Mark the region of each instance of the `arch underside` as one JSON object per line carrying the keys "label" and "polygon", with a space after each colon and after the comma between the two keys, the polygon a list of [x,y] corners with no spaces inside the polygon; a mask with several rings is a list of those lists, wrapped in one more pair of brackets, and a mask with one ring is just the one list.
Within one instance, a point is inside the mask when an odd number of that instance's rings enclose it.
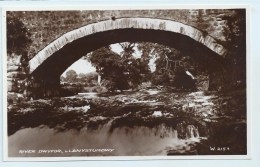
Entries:
{"label": "arch underside", "polygon": [[123,42],[150,42],[162,44],[179,50],[185,54],[195,58],[206,62],[207,65],[212,68],[218,68],[224,62],[224,58],[200,42],[196,41],[189,37],[182,34],[166,31],[160,30],[146,29],[127,28],[123,29],[119,29],[100,32],[89,35],[83,37],[73,41],[67,44],[54,53],[45,60],[33,71],[32,71],[31,75],[37,78],[45,80],[50,80],[54,79],[59,78],[62,73],[71,65],[80,58],[88,53],[105,46],[116,43]]}

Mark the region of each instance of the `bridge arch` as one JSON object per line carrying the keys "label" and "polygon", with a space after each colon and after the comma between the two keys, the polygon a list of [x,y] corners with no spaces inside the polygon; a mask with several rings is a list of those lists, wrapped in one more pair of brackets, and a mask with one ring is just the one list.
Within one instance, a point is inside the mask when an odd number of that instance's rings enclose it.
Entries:
{"label": "bridge arch", "polygon": [[52,42],[34,56],[29,62],[29,68],[30,74],[36,78],[43,80],[51,80],[56,79],[72,64],[86,54],[99,48],[110,44],[129,41],[136,42],[153,42],[163,44],[177,49],[183,52],[186,52],[191,55],[195,55],[193,54],[198,51],[201,56],[211,60],[216,60],[218,61],[224,59],[226,54],[226,49],[212,37],[204,32],[191,26],[172,20],[157,19],[151,18],[118,18],[116,19],[106,20],[84,26],[66,33]]}

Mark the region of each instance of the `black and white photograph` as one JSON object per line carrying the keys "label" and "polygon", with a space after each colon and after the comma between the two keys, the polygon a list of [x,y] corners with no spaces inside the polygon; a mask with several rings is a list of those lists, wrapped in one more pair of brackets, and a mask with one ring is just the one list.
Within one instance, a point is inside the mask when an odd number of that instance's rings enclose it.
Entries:
{"label": "black and white photograph", "polygon": [[6,154],[8,158],[62,157],[99,158],[112,157],[116,158],[125,157],[142,157],[175,159],[213,156],[217,159],[233,156],[247,156],[249,147],[247,97],[247,8],[216,8],[185,8],[119,9],[101,9],[41,10],[8,10],[4,11],[6,40],[6,67],[5,71],[6,126]]}

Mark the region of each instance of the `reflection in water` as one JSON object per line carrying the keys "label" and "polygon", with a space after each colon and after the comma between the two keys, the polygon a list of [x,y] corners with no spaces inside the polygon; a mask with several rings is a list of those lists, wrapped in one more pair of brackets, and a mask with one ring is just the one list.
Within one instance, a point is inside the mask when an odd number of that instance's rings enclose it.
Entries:
{"label": "reflection in water", "polygon": [[[88,155],[90,156],[105,155],[103,156],[116,155],[124,156],[135,155],[167,155],[168,150],[173,150],[180,153],[190,151],[192,151],[192,144],[199,142],[199,138],[178,139],[177,131],[171,128],[161,125],[153,128],[143,127],[132,127],[134,128],[125,127],[117,128],[112,131],[111,132],[108,124],[96,130],[92,130],[84,128],[79,131],[75,130],[70,130],[63,132],[58,132],[52,129],[46,127],[28,128],[18,131],[13,135],[9,137],[9,156],[84,156]],[[61,149],[64,153],[51,153],[43,155],[38,153],[32,154],[19,154],[18,150],[22,149],[45,150]],[[115,149],[111,152],[81,152],[75,153],[69,152],[65,153],[65,150],[71,150],[74,149]]]}

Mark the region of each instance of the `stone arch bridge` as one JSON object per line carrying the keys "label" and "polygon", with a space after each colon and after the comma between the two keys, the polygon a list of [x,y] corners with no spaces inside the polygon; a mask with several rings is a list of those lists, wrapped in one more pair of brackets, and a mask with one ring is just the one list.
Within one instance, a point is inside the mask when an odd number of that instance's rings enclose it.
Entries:
{"label": "stone arch bridge", "polygon": [[59,94],[58,89],[60,82],[60,75],[72,64],[86,54],[99,48],[110,44],[129,41],[134,42],[152,42],[161,44],[175,48],[196,58],[207,61],[208,65],[217,69],[221,67],[224,61],[227,52],[225,48],[215,39],[207,33],[196,28],[176,21],[163,19],[145,18],[112,18],[112,19],[90,24],[68,32],[53,41],[40,51],[29,61],[29,70],[30,74],[34,79],[37,84],[35,89],[38,90],[38,96],[54,96]]}

